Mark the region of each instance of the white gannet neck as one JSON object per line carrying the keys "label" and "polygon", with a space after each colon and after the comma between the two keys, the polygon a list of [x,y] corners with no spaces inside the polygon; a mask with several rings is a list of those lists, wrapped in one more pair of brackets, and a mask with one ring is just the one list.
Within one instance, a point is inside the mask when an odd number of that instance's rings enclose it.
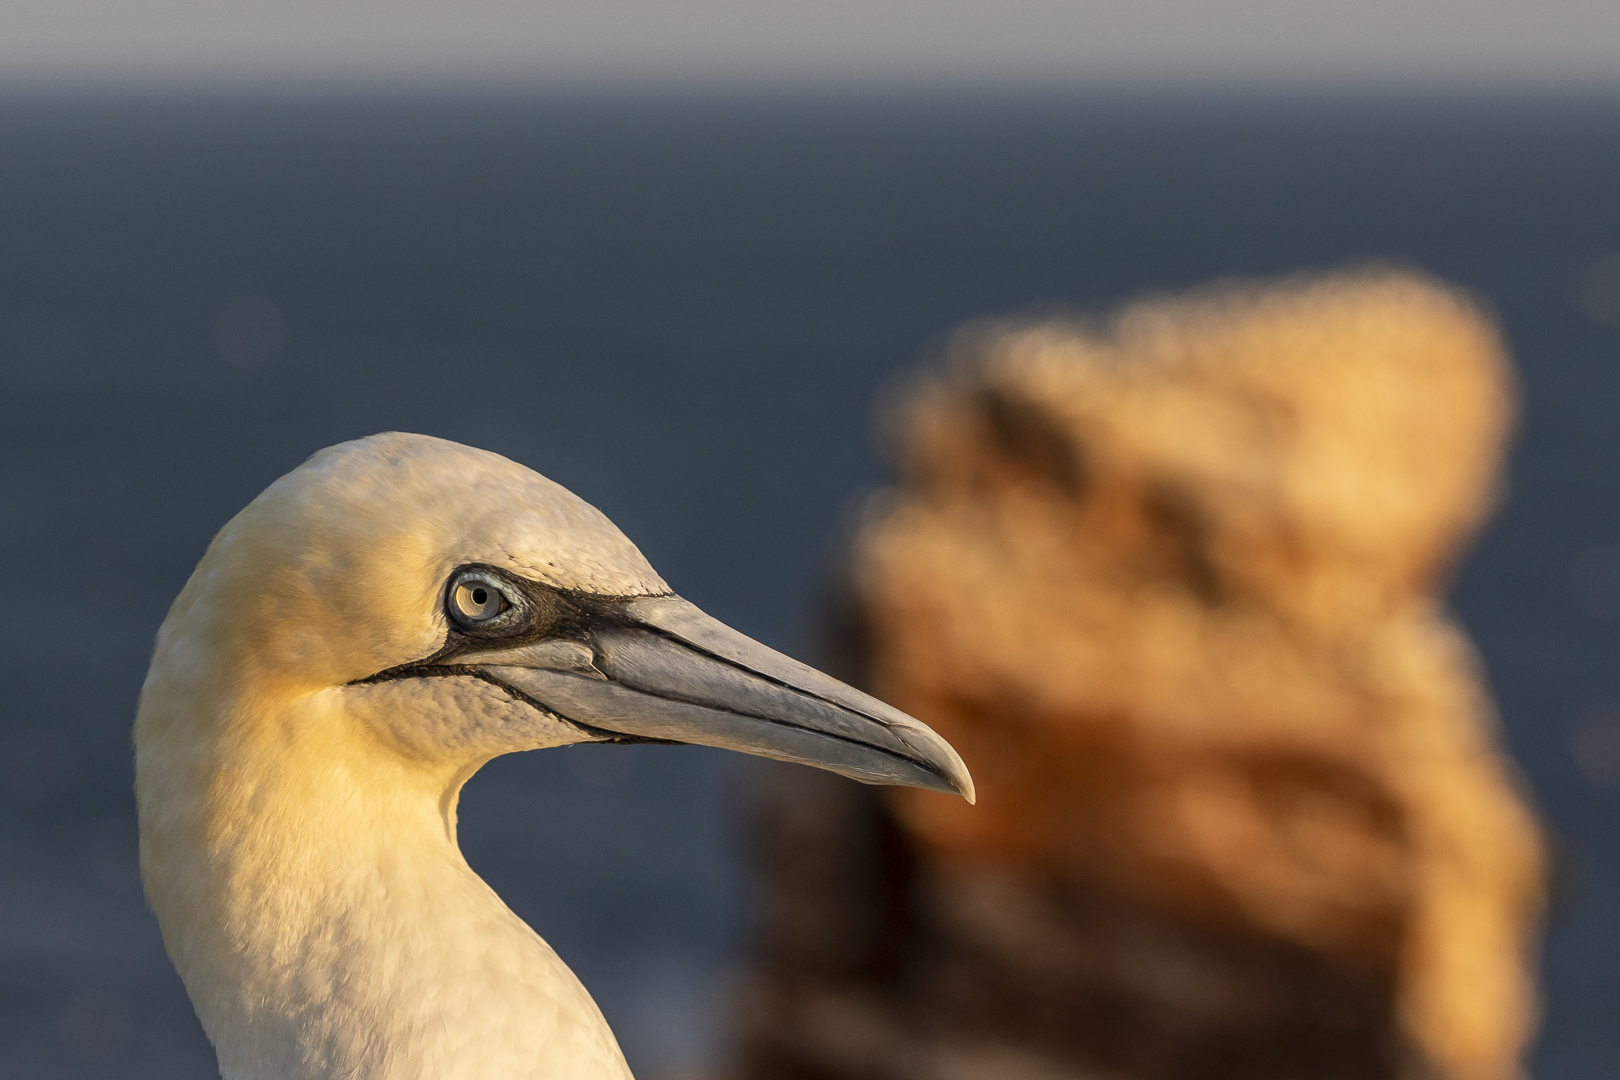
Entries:
{"label": "white gannet neck", "polygon": [[154,664],[137,721],[137,788],[141,807],[143,868],[166,941],[229,1080],[518,1080],[625,1080],[629,1074],[613,1036],[587,992],[560,959],[468,867],[455,842],[455,801],[462,783],[488,754],[458,762],[414,760],[384,743],[345,708],[342,690],[324,690],[283,699],[252,691],[209,701],[209,688],[166,685],[168,665]]}

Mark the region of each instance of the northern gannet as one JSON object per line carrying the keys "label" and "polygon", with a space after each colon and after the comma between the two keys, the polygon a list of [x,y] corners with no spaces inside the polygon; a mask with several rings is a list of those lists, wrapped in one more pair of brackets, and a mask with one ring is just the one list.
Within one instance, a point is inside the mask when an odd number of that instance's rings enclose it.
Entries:
{"label": "northern gannet", "polygon": [[590,741],[698,743],[819,766],[868,783],[909,785],[974,798],[970,775],[950,746],[917,720],[737,633],[672,593],[634,545],[601,513],[556,483],[495,454],[424,436],[388,433],[328,448],[274,483],[219,532],[162,623],[134,728],[142,875],[168,949],[229,1080],[621,1080],[630,1074],[612,1033],[586,990],[553,951],[466,865],[456,842],[456,804],[462,784],[497,754]]}

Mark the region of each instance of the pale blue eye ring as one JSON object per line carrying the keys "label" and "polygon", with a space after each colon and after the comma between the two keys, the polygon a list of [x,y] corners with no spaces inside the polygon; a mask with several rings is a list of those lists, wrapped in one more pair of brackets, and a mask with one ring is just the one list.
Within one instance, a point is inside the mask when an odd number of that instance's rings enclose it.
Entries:
{"label": "pale blue eye ring", "polygon": [[446,609],[451,618],[464,629],[476,631],[505,630],[520,624],[526,605],[513,587],[492,573],[474,569],[462,569],[452,576],[446,591]]}

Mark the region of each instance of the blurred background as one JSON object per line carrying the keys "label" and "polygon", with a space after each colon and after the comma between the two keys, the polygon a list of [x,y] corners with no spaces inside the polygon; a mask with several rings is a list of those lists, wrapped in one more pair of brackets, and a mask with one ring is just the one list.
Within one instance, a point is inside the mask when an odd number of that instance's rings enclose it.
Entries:
{"label": "blurred background", "polygon": [[[1419,267],[1470,290],[1496,314],[1517,366],[1522,409],[1505,500],[1452,582],[1448,600],[1482,655],[1508,749],[1548,830],[1557,866],[1541,966],[1545,1013],[1529,1069],[1548,1080],[1609,1077],[1620,1050],[1620,445],[1620,7],[1582,0],[1430,4],[911,2],[750,5],[737,0],[557,4],[46,2],[5,0],[0,12],[0,546],[24,595],[0,653],[0,1075],[21,1077],[210,1077],[214,1062],[142,899],[136,866],[128,729],[156,626],[214,531],[262,488],[320,446],[390,428],[426,432],[498,451],[563,483],[613,517],[679,592],[746,633],[811,660],[825,647],[824,612],[859,499],[890,475],[874,431],[874,404],[969,319],[1057,308],[1104,310],[1140,292],[1378,259]],[[749,948],[750,761],[698,748],[581,748],[494,761],[465,791],[460,838],[472,864],[580,973],[644,1079],[724,1070]]]}

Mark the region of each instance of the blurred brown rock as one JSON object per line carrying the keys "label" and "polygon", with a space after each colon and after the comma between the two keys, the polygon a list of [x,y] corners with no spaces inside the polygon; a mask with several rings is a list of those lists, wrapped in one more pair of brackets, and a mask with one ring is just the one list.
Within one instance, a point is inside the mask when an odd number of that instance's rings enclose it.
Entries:
{"label": "blurred brown rock", "polygon": [[1145,1080],[1420,1077],[1511,1080],[1536,1019],[1531,960],[1545,873],[1539,834],[1496,744],[1495,718],[1472,650],[1439,596],[1461,549],[1493,507],[1513,402],[1510,372],[1496,329],[1464,295],[1414,273],[1366,270],[1140,301],[1105,322],[998,323],[960,333],[945,373],[912,389],[899,428],[900,485],[874,499],[852,547],[853,677],[950,738],[975,772],[979,806],[908,790],[878,795],[830,777],[773,774],[764,803],[764,927],[743,1017],[743,1075],[828,1080],[1130,1077]]}

